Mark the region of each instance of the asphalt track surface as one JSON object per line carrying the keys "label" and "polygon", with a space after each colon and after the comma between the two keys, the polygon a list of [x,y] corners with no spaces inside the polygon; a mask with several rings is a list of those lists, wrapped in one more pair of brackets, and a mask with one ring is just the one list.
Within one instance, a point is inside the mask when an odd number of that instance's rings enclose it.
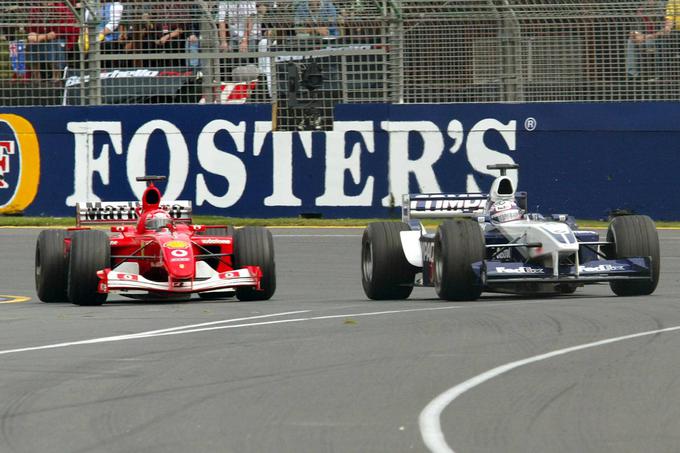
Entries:
{"label": "asphalt track surface", "polygon": [[36,299],[33,281],[33,252],[38,229],[1,229],[0,294],[31,297],[27,302],[0,303],[0,452],[391,452],[414,451],[498,452],[680,452],[680,300],[680,231],[661,231],[662,271],[659,288],[651,297],[617,298],[606,285],[583,287],[572,296],[528,299],[487,294],[475,303],[440,302],[429,288],[416,289],[408,301],[371,302],[365,299],[360,284],[360,229],[274,229],[279,288],[273,300],[264,302],[206,301],[143,303],[116,297],[102,307],[79,307],[68,304],[45,304]]}

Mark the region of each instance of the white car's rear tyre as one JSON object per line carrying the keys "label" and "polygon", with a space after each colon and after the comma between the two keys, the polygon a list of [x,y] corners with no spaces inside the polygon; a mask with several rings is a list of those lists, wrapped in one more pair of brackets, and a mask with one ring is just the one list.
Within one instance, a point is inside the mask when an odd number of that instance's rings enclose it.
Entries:
{"label": "white car's rear tyre", "polygon": [[435,288],[439,297],[445,300],[456,301],[467,301],[476,300],[481,295],[482,287],[477,276],[473,271],[472,264],[485,259],[485,241],[478,223],[468,220],[449,220],[442,223],[438,228],[435,236],[434,253],[434,274]]}
{"label": "white car's rear tyre", "polygon": [[93,230],[83,230],[74,232],[71,242],[68,277],[68,296],[73,304],[91,306],[104,304],[108,294],[102,294],[97,291],[99,279],[95,272],[110,267],[110,242],[108,236],[103,231]]}
{"label": "white car's rear tyre", "polygon": [[614,243],[607,250],[608,258],[617,259],[633,257],[651,257],[652,280],[622,280],[609,282],[611,289],[617,296],[627,296],[648,295],[654,292],[658,284],[660,269],[660,251],[658,235],[654,222],[648,216],[638,215],[615,217],[609,225],[606,241]]}
{"label": "white car's rear tyre", "polygon": [[408,298],[412,291],[416,270],[407,260],[404,254],[400,236],[400,231],[410,231],[409,225],[402,222],[376,222],[368,225],[364,232],[362,239],[362,254],[361,258],[362,284],[366,296],[374,300],[392,300]]}
{"label": "white car's rear tyre", "polygon": [[36,244],[35,257],[35,279],[36,291],[39,299],[44,302],[61,302],[68,301],[67,290],[67,277],[68,261],[65,252],[65,240],[66,234],[65,230],[45,230],[40,233]]}
{"label": "white car's rear tyre", "polygon": [[245,227],[234,231],[233,252],[234,268],[238,269],[247,266],[259,266],[262,272],[262,278],[260,283],[261,291],[251,287],[237,287],[235,296],[242,301],[268,300],[272,297],[276,289],[276,275],[273,239],[270,231],[262,227]]}

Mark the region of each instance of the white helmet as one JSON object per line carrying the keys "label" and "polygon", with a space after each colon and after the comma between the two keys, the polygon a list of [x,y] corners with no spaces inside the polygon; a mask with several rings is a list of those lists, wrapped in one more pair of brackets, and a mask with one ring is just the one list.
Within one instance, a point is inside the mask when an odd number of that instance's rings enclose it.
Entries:
{"label": "white helmet", "polygon": [[492,223],[502,223],[522,219],[522,212],[515,201],[506,200],[504,201],[499,201],[493,204],[492,205],[489,210],[489,215]]}
{"label": "white helmet", "polygon": [[172,218],[167,212],[163,211],[158,211],[148,217],[145,222],[145,227],[147,230],[156,231],[168,226],[172,223]]}

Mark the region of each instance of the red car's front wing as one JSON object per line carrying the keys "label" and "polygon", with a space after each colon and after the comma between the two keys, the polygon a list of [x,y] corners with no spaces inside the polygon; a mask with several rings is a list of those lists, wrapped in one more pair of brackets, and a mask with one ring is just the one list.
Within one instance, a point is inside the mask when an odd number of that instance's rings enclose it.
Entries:
{"label": "red car's front wing", "polygon": [[194,293],[206,291],[226,290],[241,286],[250,286],[259,290],[262,272],[259,266],[246,266],[245,268],[215,274],[207,279],[197,280],[181,280],[177,281],[171,280],[162,282],[149,280],[138,274],[121,272],[109,269],[105,269],[97,272],[99,278],[98,293],[108,293],[118,291],[141,291],[173,293]]}

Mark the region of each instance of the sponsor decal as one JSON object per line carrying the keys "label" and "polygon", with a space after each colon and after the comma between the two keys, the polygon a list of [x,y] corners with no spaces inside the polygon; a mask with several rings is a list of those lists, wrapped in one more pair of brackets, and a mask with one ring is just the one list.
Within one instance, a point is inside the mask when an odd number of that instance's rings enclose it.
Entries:
{"label": "sponsor decal", "polygon": [[458,211],[471,212],[483,209],[486,203],[486,199],[445,199],[441,200],[411,200],[411,210],[423,210],[446,211]]}
{"label": "sponsor decal", "polygon": [[169,241],[164,244],[165,248],[176,249],[184,249],[189,247],[189,243],[185,241],[177,240],[172,240],[174,241]]}
{"label": "sponsor decal", "polygon": [[541,268],[537,268],[527,267],[526,266],[514,268],[508,268],[503,266],[499,266],[494,270],[499,273],[512,274],[541,274],[545,273],[545,269]]}
{"label": "sponsor decal", "polygon": [[[81,221],[134,221],[138,219],[138,212],[142,205],[140,202],[88,202],[79,204],[78,215]],[[166,211],[173,219],[189,219],[190,215],[190,204],[186,202],[176,202],[176,204],[161,204],[159,208]],[[125,231],[125,227],[121,226],[115,231]]]}
{"label": "sponsor decal", "polygon": [[579,272],[598,272],[596,273],[604,272],[608,272],[623,271],[627,270],[627,266],[621,265],[601,264],[596,266],[592,266],[580,265],[579,268]]}
{"label": "sponsor decal", "polygon": [[38,140],[32,124],[22,117],[12,114],[0,114],[0,214],[15,213],[21,212],[33,202],[37,193],[40,177],[40,161]]}
{"label": "sponsor decal", "polygon": [[231,244],[231,240],[229,239],[206,239],[202,240],[201,244],[206,245],[216,245]]}
{"label": "sponsor decal", "polygon": [[115,275],[117,279],[121,280],[138,281],[138,276],[133,274],[127,274],[119,273]]}
{"label": "sponsor decal", "polygon": [[[108,72],[102,72],[100,75],[101,80],[127,78],[153,78],[165,76],[189,76],[193,73],[189,72],[179,73],[175,72],[141,69],[135,70],[116,70]],[[80,85],[81,81],[81,76],[71,76],[66,81],[66,87],[69,88],[75,86]],[[85,76],[84,79],[86,83],[90,81],[90,76]]]}
{"label": "sponsor decal", "polygon": [[174,263],[175,262],[187,262],[192,260],[189,258],[171,258],[170,261]]}
{"label": "sponsor decal", "polygon": [[179,282],[172,282],[172,286],[175,287],[187,287],[191,286],[191,282],[186,282],[183,281]]}
{"label": "sponsor decal", "polygon": [[[410,186],[417,186],[421,192],[442,193],[442,184],[451,185],[449,174],[438,174],[436,167],[444,165],[451,154],[464,153],[470,169],[459,175],[467,193],[481,193],[476,177],[484,175],[496,177],[497,171],[487,169],[488,164],[515,163],[510,153],[517,149],[517,120],[504,122],[494,118],[483,118],[465,129],[461,120],[452,118],[444,125],[430,121],[335,121],[333,130],[312,136],[303,132],[272,132],[271,121],[232,121],[216,118],[190,132],[164,118],[154,118],[136,127],[136,121],[70,121],[65,125],[74,142],[73,193],[65,198],[66,206],[73,206],[82,200],[100,201],[99,193],[106,186],[122,184],[113,174],[126,174],[129,189],[140,198],[146,185],[134,179],[145,172],[153,149],[153,156],[160,152],[151,145],[151,137],[164,137],[169,163],[163,196],[167,199],[177,199],[188,190],[195,205],[228,208],[244,200],[253,201],[257,207],[394,207],[402,193],[410,193]],[[446,200],[419,200],[416,208],[454,210],[476,210],[484,207],[485,199]],[[300,182],[300,154],[318,167],[320,187],[310,188]],[[258,200],[252,200],[254,190],[246,183],[256,177],[271,180],[271,188],[257,194]],[[368,157],[381,151],[387,156],[384,169],[367,164]],[[228,137],[229,147],[219,146],[222,136]],[[507,175],[517,187],[516,171]],[[266,160],[267,166],[257,165],[257,159]],[[387,179],[388,185],[377,184],[378,179]],[[486,144],[489,136],[494,136],[493,145]],[[387,132],[388,141],[384,142],[382,132]],[[414,148],[410,142],[421,143]]]}
{"label": "sponsor decal", "polygon": [[186,250],[182,249],[174,249],[169,253],[174,257],[179,258],[185,257],[190,253]]}

